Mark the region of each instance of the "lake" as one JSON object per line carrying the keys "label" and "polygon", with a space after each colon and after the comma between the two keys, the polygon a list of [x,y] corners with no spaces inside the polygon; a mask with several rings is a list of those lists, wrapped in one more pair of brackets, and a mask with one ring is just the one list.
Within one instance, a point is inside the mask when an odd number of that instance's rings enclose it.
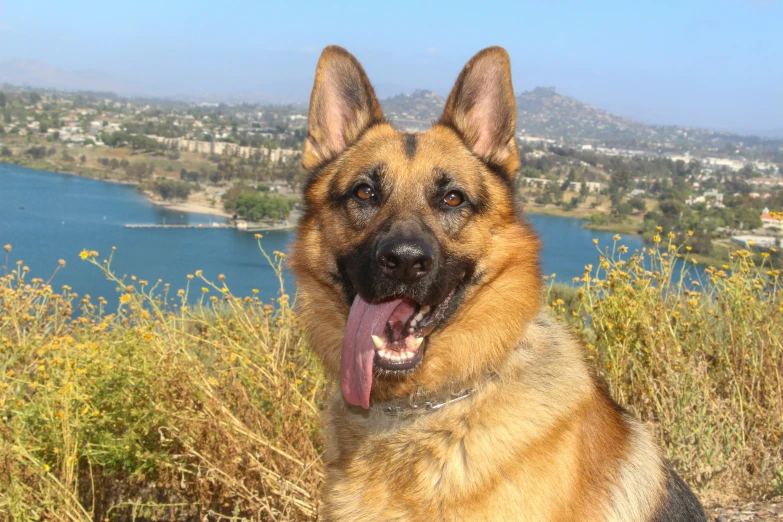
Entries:
{"label": "lake", "polygon": [[[154,282],[160,279],[171,284],[172,294],[187,283],[186,275],[200,269],[207,278],[216,281],[219,274],[225,274],[227,284],[235,295],[246,296],[256,288],[265,299],[275,298],[278,286],[271,269],[259,251],[253,234],[229,228],[208,229],[130,229],[125,224],[152,223],[183,224],[208,224],[224,221],[219,217],[175,211],[151,204],[131,186],[94,180],[71,175],[33,170],[0,163],[0,245],[12,244],[11,265],[21,259],[30,269],[30,277],[48,278],[61,258],[67,262],[53,281],[55,288],[68,284],[77,293],[110,299],[116,292],[114,285],[105,280],[97,268],[79,259],[78,254],[84,249],[99,251],[102,260],[116,247],[113,266],[118,275],[131,275]],[[529,219],[543,239],[542,261],[544,274],[556,273],[558,280],[566,282],[582,274],[585,265],[597,263],[597,252],[592,240],[597,237],[601,245],[611,245],[614,233],[584,230],[581,220],[553,216],[529,215]],[[263,244],[270,256],[273,250],[287,251],[294,233],[280,231],[264,233]],[[641,237],[625,236],[622,241],[632,251],[642,247]],[[294,289],[292,277],[286,273],[288,288]]]}

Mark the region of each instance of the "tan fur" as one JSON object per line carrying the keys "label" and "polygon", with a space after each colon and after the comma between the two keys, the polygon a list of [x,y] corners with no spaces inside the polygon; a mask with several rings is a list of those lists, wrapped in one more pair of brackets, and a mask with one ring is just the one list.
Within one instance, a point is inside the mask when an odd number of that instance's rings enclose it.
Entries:
{"label": "tan fur", "polygon": [[[416,154],[405,153],[404,137],[383,120],[369,82],[355,59],[342,50],[327,48],[318,65],[310,112],[310,132],[302,161],[312,175],[305,194],[306,210],[293,251],[292,266],[298,278],[300,315],[312,349],[321,357],[328,376],[339,379],[341,348],[350,305],[335,278],[338,260],[377,231],[375,225],[387,219],[420,219],[454,255],[474,257],[481,281],[467,290],[463,303],[444,327],[430,335],[423,365],[403,378],[376,377],[372,385],[370,410],[347,405],[338,388],[327,405],[323,435],[327,476],[322,498],[321,518],[330,521],[396,520],[433,522],[442,520],[607,521],[650,521],[665,495],[665,472],[659,452],[642,426],[622,414],[591,375],[583,358],[583,348],[543,312],[538,239],[516,212],[509,187],[519,163],[513,132],[515,112],[508,57],[501,48],[489,48],[472,59],[458,79],[440,121],[430,131],[416,135]],[[484,190],[488,206],[455,229],[448,229],[425,198],[439,171],[455,175],[470,194]],[[393,182],[388,200],[371,223],[359,222],[348,211],[334,204],[334,194],[349,190],[357,175],[378,164]],[[403,397],[437,397],[474,386],[476,393],[437,411],[389,416],[378,407]],[[347,93],[361,104],[353,105],[340,97]]]}

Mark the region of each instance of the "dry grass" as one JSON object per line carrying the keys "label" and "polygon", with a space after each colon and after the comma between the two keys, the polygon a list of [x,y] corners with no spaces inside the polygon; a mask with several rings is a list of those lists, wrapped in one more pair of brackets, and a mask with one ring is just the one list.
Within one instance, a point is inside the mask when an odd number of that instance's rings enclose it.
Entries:
{"label": "dry grass", "polygon": [[[667,243],[656,236],[656,247],[631,254],[617,240],[611,248],[600,250],[597,268],[587,268],[576,289],[553,288],[549,305],[578,331],[588,345],[588,357],[594,360],[598,372],[607,380],[612,395],[645,421],[651,421],[672,462],[690,484],[708,498],[723,499],[729,497],[754,498],[783,493],[783,271],[752,264],[750,251],[733,252],[730,264],[697,271],[688,256],[689,247]],[[684,263],[682,272],[675,265]]]}
{"label": "dry grass", "polygon": [[[67,520],[78,521],[111,519],[194,520],[297,520],[314,518],[321,475],[316,433],[317,405],[324,385],[320,373],[300,339],[288,296],[282,293],[274,306],[262,303],[258,298],[234,298],[221,281],[213,284],[197,274],[189,276],[189,290],[177,296],[168,296],[168,287],[137,280],[120,281],[111,274],[111,258],[100,264],[95,251],[82,253],[118,285],[117,303],[92,302],[88,296],[79,297],[67,286],[57,293],[41,279],[29,279],[22,263],[0,280],[0,441],[0,513],[7,513],[10,520]],[[281,275],[283,255],[278,253],[270,261]],[[188,292],[200,293],[198,304],[188,306]]]}
{"label": "dry grass", "polygon": [[[324,383],[317,365],[303,344],[288,295],[282,289],[274,305],[265,305],[257,297],[235,298],[221,280],[210,282],[197,273],[188,276],[188,290],[174,297],[162,283],[117,279],[111,272],[111,257],[102,263],[94,251],[81,254],[117,284],[118,294],[112,303],[75,294],[68,286],[56,291],[47,281],[31,278],[23,264],[8,260],[0,285],[0,510],[8,520],[312,520],[317,510],[317,492],[322,479],[317,424]],[[613,395],[642,418],[653,422],[673,464],[704,496],[733,495],[748,498],[783,492],[783,392],[783,305],[780,272],[752,266],[749,253],[735,253],[730,266],[707,270],[706,280],[674,277],[673,260],[688,249],[659,243],[655,248],[629,255],[617,242],[574,287],[550,286],[550,306],[583,336],[598,370],[607,380]],[[277,252],[268,258],[280,276],[285,256]]]}

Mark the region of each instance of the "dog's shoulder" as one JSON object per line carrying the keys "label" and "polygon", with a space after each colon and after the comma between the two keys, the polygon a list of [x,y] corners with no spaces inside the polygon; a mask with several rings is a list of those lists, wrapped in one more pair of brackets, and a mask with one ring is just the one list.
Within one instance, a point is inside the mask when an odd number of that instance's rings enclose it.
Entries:
{"label": "dog's shoulder", "polygon": [[[696,496],[665,460],[659,446],[646,426],[612,400],[604,384],[593,372],[587,363],[585,346],[570,333],[569,327],[543,311],[526,331],[519,352],[515,355],[514,366],[524,370],[526,386],[532,386],[551,397],[574,404],[588,396],[592,396],[586,422],[582,422],[583,428],[597,422],[605,432],[595,439],[605,439],[611,431],[621,431],[622,456],[618,460],[613,480],[607,480],[605,521],[622,522],[631,520],[663,522],[705,521],[706,517]],[[600,453],[600,444],[591,444],[588,450]],[[614,430],[608,428],[614,424]]]}
{"label": "dog's shoulder", "polygon": [[665,495],[652,522],[706,522],[707,518],[700,503],[694,494],[688,486],[670,466],[667,466],[666,491]]}

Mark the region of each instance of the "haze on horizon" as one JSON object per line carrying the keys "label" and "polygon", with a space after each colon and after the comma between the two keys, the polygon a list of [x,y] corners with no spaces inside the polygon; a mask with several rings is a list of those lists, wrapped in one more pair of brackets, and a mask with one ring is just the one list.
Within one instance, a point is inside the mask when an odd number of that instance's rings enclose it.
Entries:
{"label": "haze on horizon", "polygon": [[469,3],[465,2],[325,3],[286,2],[264,3],[241,0],[222,3],[158,3],[146,0],[122,4],[92,1],[62,3],[0,0],[0,76],[4,70],[35,69],[39,78],[63,76],[101,89],[126,94],[247,100],[282,103],[307,101],[319,50],[332,42],[346,47],[363,63],[381,98],[423,87],[445,95],[465,62],[477,51],[489,45],[503,45],[512,57],[515,89],[520,92],[539,86],[556,86],[557,91],[613,113],[648,123],[683,125],[746,133],[783,132],[783,6],[781,0],[731,0],[641,3],[601,0],[589,3],[561,0]]}

